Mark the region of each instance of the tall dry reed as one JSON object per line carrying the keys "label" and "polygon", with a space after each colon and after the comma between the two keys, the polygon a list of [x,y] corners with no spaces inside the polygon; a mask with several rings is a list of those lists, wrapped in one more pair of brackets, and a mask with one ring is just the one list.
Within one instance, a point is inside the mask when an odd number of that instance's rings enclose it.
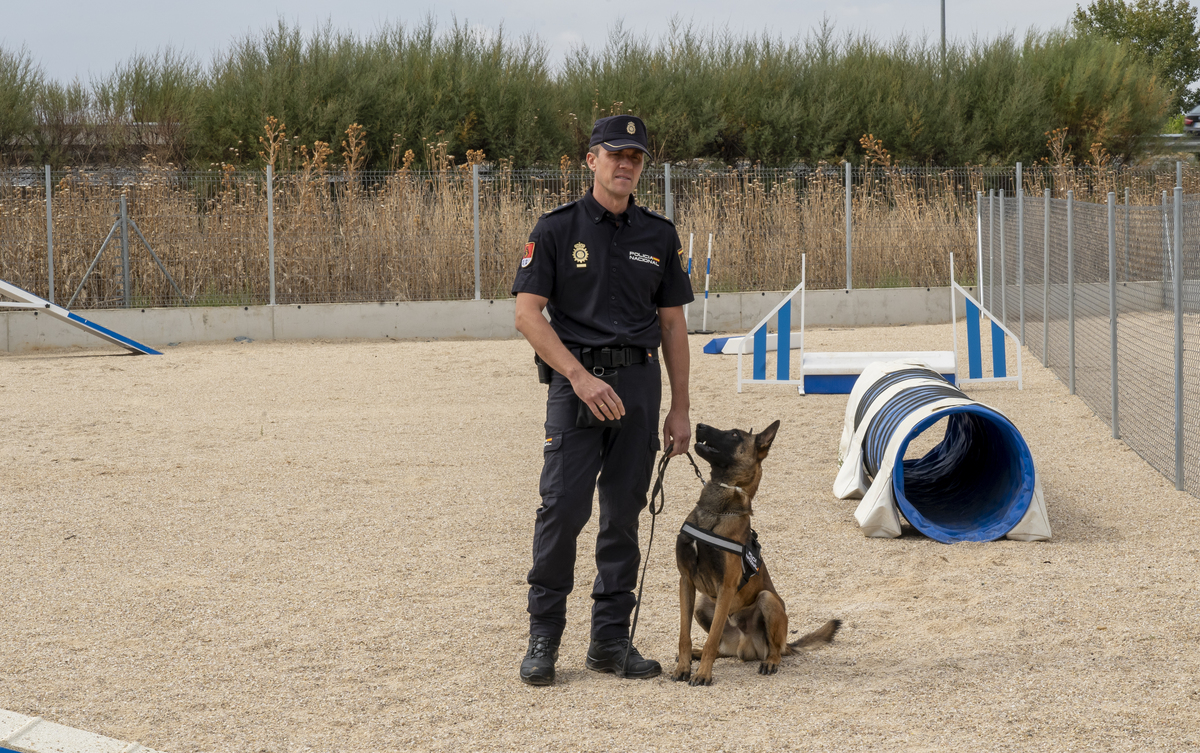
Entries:
{"label": "tall dry reed", "polygon": [[[426,142],[422,161],[435,169],[418,171],[414,152],[394,150],[391,171],[365,172],[363,129],[353,123],[338,144],[295,145],[281,124],[268,122],[260,154],[276,170],[273,182],[276,302],[284,304],[472,298],[476,292],[473,171],[479,170],[479,295],[486,299],[506,297],[527,237],[540,214],[580,196],[590,184],[590,173],[576,160],[564,157],[556,170],[517,170],[507,161],[488,164],[481,152],[469,152],[464,161],[448,153],[446,141]],[[119,231],[97,257],[117,218],[121,195],[126,197],[129,214],[183,292],[179,296],[130,226],[130,305],[248,305],[270,301],[266,174],[220,165],[209,171],[185,171],[149,160],[140,170],[54,173],[54,300],[85,308],[122,306],[125,298]],[[807,254],[807,278],[812,289],[846,286],[845,165],[819,164],[815,168],[773,169],[742,165],[739,169],[675,166],[672,177],[673,205],[682,246],[693,236],[693,286],[703,290],[708,234],[713,233],[713,291],[783,290],[799,282],[801,254]],[[898,166],[878,140],[868,136],[861,141],[870,163],[852,171],[852,286],[859,287],[947,285],[949,255],[955,252],[959,282],[974,282],[976,192],[1016,189],[1012,168],[910,168]],[[0,277],[41,295],[49,295],[44,184],[36,171],[12,171],[0,178]],[[1173,170],[1132,170],[1115,166],[1096,149],[1087,162],[1077,163],[1064,151],[1053,162],[1025,169],[1024,190],[1033,195],[1050,186],[1057,197],[1073,190],[1076,200],[1102,202],[1108,191],[1129,188],[1133,204],[1158,204],[1175,179]],[[653,166],[644,173],[637,201],[661,212],[666,207],[662,172]],[[1189,166],[1184,173],[1185,191],[1200,192],[1200,170]]]}

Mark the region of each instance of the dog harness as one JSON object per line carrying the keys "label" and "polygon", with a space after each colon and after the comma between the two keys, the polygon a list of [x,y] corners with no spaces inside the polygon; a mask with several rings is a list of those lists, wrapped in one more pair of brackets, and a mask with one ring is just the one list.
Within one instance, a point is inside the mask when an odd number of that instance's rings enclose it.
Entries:
{"label": "dog harness", "polygon": [[751,528],[749,541],[744,545],[731,539],[715,534],[712,530],[700,528],[686,521],[680,529],[680,533],[697,542],[725,551],[739,555],[742,566],[742,578],[739,588],[745,585],[759,570],[762,564],[761,547],[758,541],[756,532]]}

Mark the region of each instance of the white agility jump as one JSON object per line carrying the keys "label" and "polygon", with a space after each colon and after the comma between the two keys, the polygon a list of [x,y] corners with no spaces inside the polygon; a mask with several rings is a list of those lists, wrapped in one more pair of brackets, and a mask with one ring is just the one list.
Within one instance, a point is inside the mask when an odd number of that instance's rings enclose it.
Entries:
{"label": "white agility jump", "polygon": [[136,354],[161,355],[161,352],[126,337],[77,315],[64,308],[4,281],[0,279],[0,294],[14,302],[0,300],[0,308],[32,310],[49,315]]}
{"label": "white agility jump", "polygon": [[[952,350],[942,351],[805,352],[804,342],[806,277],[806,261],[802,254],[802,281],[744,336],[714,338],[705,345],[703,352],[713,354],[736,354],[738,358],[737,381],[738,393],[746,385],[786,384],[796,385],[800,394],[849,394],[858,377],[869,364],[882,361],[902,361],[922,365],[936,372],[952,384],[997,381],[1017,381],[1020,388],[1022,375],[1020,345],[1016,346],[1017,374],[1010,377],[1007,372],[1005,338],[1011,338],[1016,344],[1019,340],[966,290],[956,283],[951,284]],[[966,375],[959,374],[956,300],[959,295],[963,297],[967,314],[967,341],[968,367]],[[984,376],[982,362],[981,317],[991,322],[992,376]],[[799,296],[800,326],[799,331],[792,331],[792,302]],[[768,377],[768,353],[775,352],[774,377]],[[751,355],[751,369],[749,377],[745,374],[743,357]],[[953,255],[950,256],[951,279],[954,279]],[[799,358],[793,359],[789,353],[799,348]]]}

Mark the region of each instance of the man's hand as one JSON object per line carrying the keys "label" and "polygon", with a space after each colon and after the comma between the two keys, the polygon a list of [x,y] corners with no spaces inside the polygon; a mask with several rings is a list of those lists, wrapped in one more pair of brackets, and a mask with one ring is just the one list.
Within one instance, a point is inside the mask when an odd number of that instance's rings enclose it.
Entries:
{"label": "man's hand", "polygon": [[685,453],[690,449],[691,431],[691,426],[687,410],[678,410],[673,408],[667,414],[663,427],[663,447],[669,458]]}
{"label": "man's hand", "polygon": [[580,370],[575,378],[571,379],[572,388],[576,394],[591,410],[596,417],[601,420],[611,420],[625,415],[625,410],[621,399],[608,383],[596,377],[585,370]]}
{"label": "man's hand", "polygon": [[671,405],[663,425],[663,447],[670,457],[685,453],[690,449],[691,427],[689,416],[690,401],[688,387],[690,364],[689,347],[685,319],[681,307],[658,308],[662,337],[662,353],[670,383]]}

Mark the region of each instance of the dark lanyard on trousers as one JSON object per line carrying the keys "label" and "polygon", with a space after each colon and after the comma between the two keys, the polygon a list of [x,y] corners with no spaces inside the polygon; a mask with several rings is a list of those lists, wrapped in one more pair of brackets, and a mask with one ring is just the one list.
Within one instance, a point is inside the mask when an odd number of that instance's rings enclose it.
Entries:
{"label": "dark lanyard on trousers", "polygon": [[[672,445],[659,461],[656,481],[650,498],[649,507],[651,515],[651,528],[647,546],[646,555],[643,562],[643,570],[639,585],[626,653],[621,664],[620,675],[624,676],[636,629],[649,557],[653,541],[656,517],[665,508],[665,491],[663,485],[663,478],[670,459],[670,452]],[[704,479],[689,451],[685,453],[697,477],[703,485]],[[656,508],[655,499],[659,500]]]}

